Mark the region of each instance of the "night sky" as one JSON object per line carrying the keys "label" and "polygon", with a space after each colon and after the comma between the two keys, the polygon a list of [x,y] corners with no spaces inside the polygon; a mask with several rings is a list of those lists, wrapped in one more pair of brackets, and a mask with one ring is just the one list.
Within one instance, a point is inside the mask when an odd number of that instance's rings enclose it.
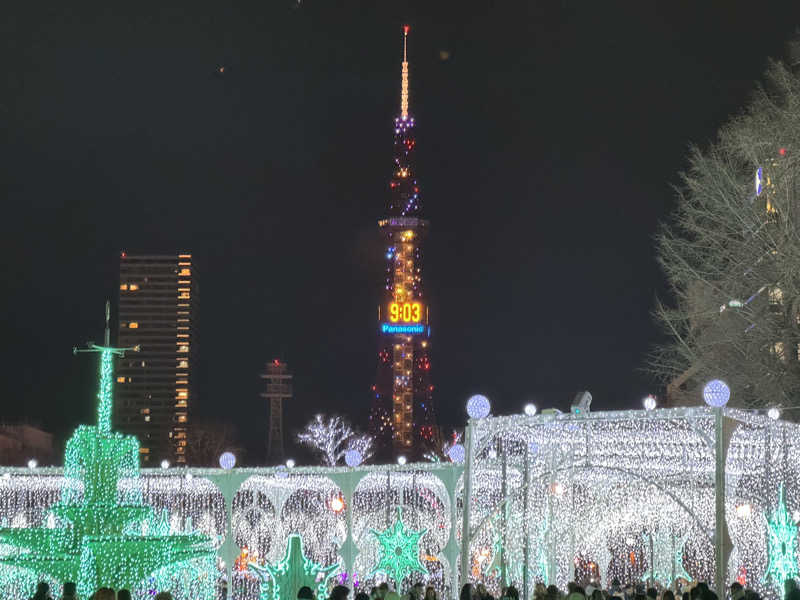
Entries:
{"label": "night sky", "polygon": [[295,375],[296,401],[288,409],[288,429],[296,428],[317,411],[344,413],[365,426],[376,363],[376,311],[385,263],[376,220],[382,216],[392,164],[393,120],[399,110],[402,23],[410,23],[411,112],[416,118],[421,195],[431,226],[424,274],[431,307],[433,373],[438,419],[445,425],[462,425],[465,399],[477,391],[490,396],[495,414],[518,412],[526,401],[566,409],[577,390],[591,390],[594,410],[638,407],[644,394],[661,391],[643,369],[645,354],[660,335],[650,315],[655,297],[667,291],[654,257],[652,239],[659,221],[668,216],[690,143],[707,144],[724,121],[745,103],[769,56],[780,58],[800,19],[800,3],[756,7],[752,2],[430,1],[262,0],[258,2],[192,2],[187,12],[162,7],[147,13],[148,3],[15,3],[0,21],[0,126],[2,138],[0,259],[2,263],[0,405],[4,419],[29,418],[62,435],[93,415],[97,361],[70,354],[73,346],[102,336],[103,302],[118,295],[118,254],[189,251],[195,255],[201,288],[199,397],[193,415],[233,422],[250,448],[264,448],[267,408],[259,396],[263,363],[276,357],[288,360]]}

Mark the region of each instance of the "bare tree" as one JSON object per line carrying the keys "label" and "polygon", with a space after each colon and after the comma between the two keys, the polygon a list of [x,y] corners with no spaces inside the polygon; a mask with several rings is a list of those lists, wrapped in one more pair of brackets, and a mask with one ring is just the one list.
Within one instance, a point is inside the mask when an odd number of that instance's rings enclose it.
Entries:
{"label": "bare tree", "polygon": [[373,449],[374,441],[370,435],[356,433],[347,421],[337,415],[327,418],[319,413],[305,428],[297,437],[299,442],[308,446],[320,456],[324,465],[333,467],[342,459],[348,450],[355,449],[361,453],[362,461],[365,461],[375,453]]}
{"label": "bare tree", "polygon": [[189,463],[194,466],[214,467],[218,466],[219,457],[224,451],[234,452],[240,462],[243,454],[243,449],[238,440],[237,432],[234,426],[229,423],[208,421],[193,423],[189,433],[190,451],[188,458]]}
{"label": "bare tree", "polygon": [[765,85],[758,88],[746,110],[721,129],[718,140],[705,151],[693,147],[688,171],[682,175],[675,214],[657,236],[658,258],[670,285],[675,302],[658,301],[655,313],[670,339],[650,356],[650,367],[668,383],[668,392],[679,400],[699,399],[701,385],[710,378],[724,378],[732,389],[731,405],[756,407],[785,404],[800,392],[800,240],[800,193],[795,175],[800,164],[800,79],[787,66],[772,62],[766,74]]}

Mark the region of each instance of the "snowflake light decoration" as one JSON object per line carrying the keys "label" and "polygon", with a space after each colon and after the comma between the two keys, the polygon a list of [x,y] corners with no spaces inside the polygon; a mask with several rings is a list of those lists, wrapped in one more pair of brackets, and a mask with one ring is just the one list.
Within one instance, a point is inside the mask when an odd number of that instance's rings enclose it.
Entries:
{"label": "snowflake light decoration", "polygon": [[793,522],[785,503],[784,488],[782,484],[779,489],[778,504],[774,513],[768,521],[768,554],[769,564],[764,576],[764,581],[770,576],[774,585],[780,588],[786,580],[795,577],[798,573],[795,549],[797,538],[797,527]]}
{"label": "snowflake light decoration", "polygon": [[271,579],[271,590],[273,600],[279,600],[283,598],[296,598],[300,587],[307,586],[316,590],[317,597],[322,598],[326,596],[326,586],[328,580],[339,566],[338,562],[326,567],[304,556],[302,537],[296,533],[288,536],[285,556],[279,563],[260,565],[253,562],[248,563],[248,567],[256,573],[264,583]]}
{"label": "snowflake light decoration", "polygon": [[379,561],[372,571],[371,576],[378,572],[384,572],[392,576],[398,589],[405,578],[415,571],[426,575],[428,572],[419,560],[419,546],[421,538],[427,533],[427,529],[416,531],[406,528],[402,520],[402,508],[397,506],[397,517],[395,523],[382,532],[371,529],[371,533],[375,535],[379,544]]}

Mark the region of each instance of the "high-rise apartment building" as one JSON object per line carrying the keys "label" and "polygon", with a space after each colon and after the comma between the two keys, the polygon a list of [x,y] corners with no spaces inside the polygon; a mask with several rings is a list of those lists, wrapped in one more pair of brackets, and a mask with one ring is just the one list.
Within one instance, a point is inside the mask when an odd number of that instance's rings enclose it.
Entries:
{"label": "high-rise apartment building", "polygon": [[289,371],[287,363],[276,359],[266,365],[265,373],[260,376],[266,383],[265,390],[260,396],[268,400],[269,407],[269,419],[267,457],[268,463],[275,464],[282,463],[285,455],[283,429],[283,404],[292,399],[292,375]]}
{"label": "high-rise apartment building", "polygon": [[370,429],[378,441],[379,450],[385,450],[390,444],[394,454],[417,459],[437,443],[438,434],[433,407],[433,387],[430,380],[430,332],[429,309],[423,281],[423,249],[429,223],[423,217],[423,210],[414,157],[416,148],[415,121],[409,110],[409,73],[406,49],[408,26],[404,30],[400,114],[394,121],[394,157],[384,218],[378,222],[384,236],[386,265],[385,276],[378,313],[379,348],[377,374],[370,417]]}
{"label": "high-rise apartment building", "polygon": [[142,465],[156,466],[164,459],[177,464],[187,463],[189,435],[189,409],[194,397],[194,360],[197,353],[197,328],[198,288],[192,254],[162,255],[131,255],[124,252],[120,256],[119,323],[118,345],[123,347],[140,346],[140,352],[127,354],[119,361],[116,372],[114,428],[137,436],[140,442]]}

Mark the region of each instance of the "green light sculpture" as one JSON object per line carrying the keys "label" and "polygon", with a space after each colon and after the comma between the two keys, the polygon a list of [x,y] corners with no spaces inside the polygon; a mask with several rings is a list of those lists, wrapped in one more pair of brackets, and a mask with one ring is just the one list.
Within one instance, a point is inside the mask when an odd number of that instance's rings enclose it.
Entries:
{"label": "green light sculpture", "polygon": [[397,517],[395,523],[382,532],[372,529],[371,533],[375,535],[379,544],[379,559],[371,574],[383,572],[393,577],[397,589],[399,589],[402,582],[407,576],[414,572],[427,574],[428,572],[419,560],[419,546],[421,538],[427,533],[427,529],[415,531],[406,528],[402,520],[402,508],[397,506]]}
{"label": "green light sculpture", "polygon": [[[7,580],[22,573],[60,582],[72,581],[77,584],[80,597],[89,597],[99,586],[134,589],[156,574],[163,580],[170,572],[176,576],[192,562],[213,566],[214,548],[209,536],[195,532],[168,535],[159,528],[161,520],[150,506],[145,505],[136,486],[126,486],[127,491],[119,498],[118,485],[121,479],[139,479],[139,444],[136,438],[111,431],[111,415],[113,403],[113,358],[131,349],[113,348],[109,342],[109,308],[107,302],[105,344],[101,347],[90,342],[87,349],[74,351],[100,353],[100,372],[97,426],[79,426],[66,445],[64,474],[66,479],[59,502],[51,508],[47,526],[32,528],[0,527],[0,542],[6,550],[0,557],[0,579]],[[193,597],[211,597],[215,577],[208,576],[203,591],[194,586]]]}
{"label": "green light sculpture", "polygon": [[797,527],[793,522],[786,505],[783,484],[779,489],[778,504],[774,513],[768,521],[768,566],[762,581],[771,578],[773,585],[782,590],[785,581],[797,576],[798,572],[795,548],[797,540]]}
{"label": "green light sculpture", "polygon": [[[675,579],[682,578],[689,582],[694,581],[686,571],[683,564],[683,553],[688,534],[681,536],[673,535],[669,530],[659,530],[652,534],[652,568],[647,570],[645,574],[650,577],[651,572],[653,579],[668,587]],[[651,534],[643,533],[641,537],[644,548],[649,548]]]}
{"label": "green light sculpture", "polygon": [[302,537],[298,534],[293,534],[288,537],[286,551],[284,557],[280,562],[261,566],[254,562],[249,562],[247,566],[259,576],[263,584],[269,584],[268,591],[261,596],[278,600],[289,598],[296,598],[301,587],[306,586],[316,591],[316,598],[325,598],[327,594],[327,582],[339,566],[338,562],[326,567],[304,556]]}

